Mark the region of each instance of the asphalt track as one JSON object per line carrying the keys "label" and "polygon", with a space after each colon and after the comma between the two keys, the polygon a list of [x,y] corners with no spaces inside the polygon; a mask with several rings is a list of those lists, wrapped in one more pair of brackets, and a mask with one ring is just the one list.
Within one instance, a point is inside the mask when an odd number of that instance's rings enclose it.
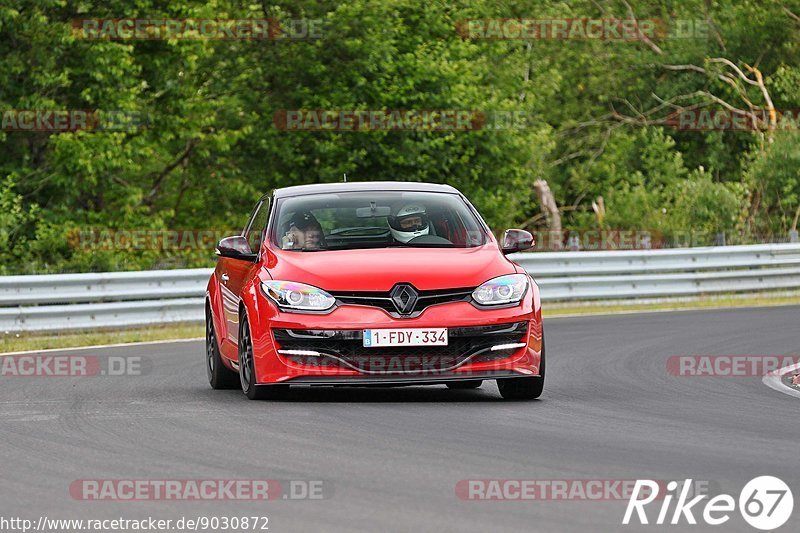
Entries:
{"label": "asphalt track", "polygon": [[[472,391],[451,391],[442,386],[387,389],[345,388],[298,389],[282,402],[251,402],[238,391],[212,391],[206,383],[202,341],[86,350],[64,350],[64,354],[142,356],[146,375],[80,378],[0,377],[0,517],[57,518],[172,518],[206,516],[269,516],[269,531],[655,531],[755,531],[736,513],[725,526],[621,526],[626,501],[463,501],[456,496],[456,483],[465,479],[701,479],[736,497],[747,480],[760,475],[776,475],[792,486],[797,504],[791,521],[780,530],[796,530],[800,520],[799,399],[765,387],[760,378],[679,377],[667,374],[666,361],[670,355],[709,354],[800,354],[800,307],[658,313],[546,320],[548,375],[543,399],[531,402],[502,402],[494,382]],[[71,498],[69,484],[79,479],[242,479],[323,480],[325,500],[249,502],[237,501],[82,501]]]}

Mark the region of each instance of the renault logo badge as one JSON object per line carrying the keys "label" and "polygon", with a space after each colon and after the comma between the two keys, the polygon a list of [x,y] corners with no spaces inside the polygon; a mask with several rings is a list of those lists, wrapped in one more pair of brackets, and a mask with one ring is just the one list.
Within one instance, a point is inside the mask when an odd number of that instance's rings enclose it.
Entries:
{"label": "renault logo badge", "polygon": [[391,291],[390,295],[395,307],[400,314],[408,314],[412,313],[416,305],[418,298],[418,292],[414,287],[409,284],[398,284]]}

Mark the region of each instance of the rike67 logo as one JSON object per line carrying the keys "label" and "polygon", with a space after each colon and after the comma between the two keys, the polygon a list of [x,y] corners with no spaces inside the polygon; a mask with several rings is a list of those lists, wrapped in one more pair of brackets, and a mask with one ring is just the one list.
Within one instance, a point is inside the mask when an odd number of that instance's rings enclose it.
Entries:
{"label": "rike67 logo", "polygon": [[[787,484],[780,479],[772,476],[760,476],[749,481],[740,492],[738,502],[732,495],[720,494],[710,498],[704,505],[700,504],[708,495],[702,494],[689,499],[692,480],[688,479],[681,484],[673,480],[667,484],[668,493],[660,502],[660,507],[654,523],[652,514],[648,517],[645,507],[655,501],[658,494],[658,483],[653,480],[637,480],[627,506],[622,523],[626,525],[633,523],[662,525],[667,524],[677,525],[683,523],[693,525],[698,524],[695,512],[707,525],[722,525],[729,521],[737,507],[743,519],[754,528],[766,531],[774,530],[787,522],[793,512],[793,495]],[[671,509],[674,500],[676,505]]]}

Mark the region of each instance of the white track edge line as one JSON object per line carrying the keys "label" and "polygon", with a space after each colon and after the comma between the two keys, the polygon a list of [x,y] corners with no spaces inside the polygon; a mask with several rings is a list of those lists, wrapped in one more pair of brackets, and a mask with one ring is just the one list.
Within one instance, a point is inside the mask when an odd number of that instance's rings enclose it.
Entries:
{"label": "white track edge line", "polygon": [[783,383],[782,376],[789,372],[800,369],[800,363],[792,364],[763,376],[762,381],[763,384],[779,392],[796,397],[800,397],[800,390],[789,387]]}

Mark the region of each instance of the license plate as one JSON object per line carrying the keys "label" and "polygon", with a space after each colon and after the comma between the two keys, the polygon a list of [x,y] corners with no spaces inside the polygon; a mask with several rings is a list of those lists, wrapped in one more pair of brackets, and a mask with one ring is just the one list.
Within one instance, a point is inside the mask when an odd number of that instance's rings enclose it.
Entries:
{"label": "license plate", "polygon": [[447,328],[410,328],[406,329],[366,329],[363,333],[363,347],[369,347],[416,346],[446,346],[448,343],[448,332]]}

